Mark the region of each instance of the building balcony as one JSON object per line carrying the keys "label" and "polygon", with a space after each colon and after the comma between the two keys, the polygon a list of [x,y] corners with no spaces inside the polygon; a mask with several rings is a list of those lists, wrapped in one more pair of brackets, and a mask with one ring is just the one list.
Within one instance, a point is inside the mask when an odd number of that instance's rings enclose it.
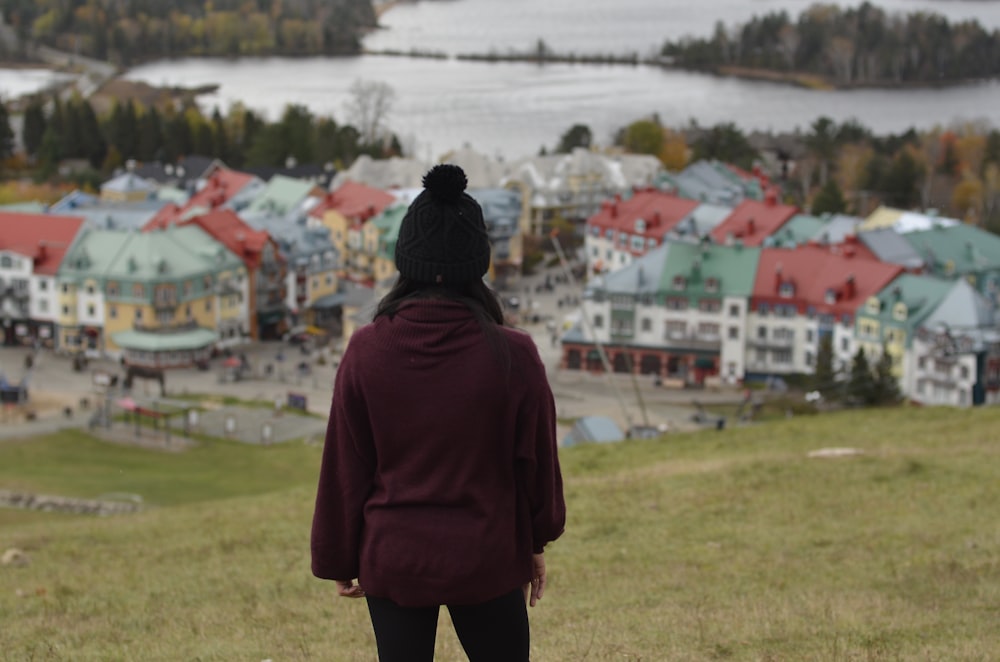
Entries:
{"label": "building balcony", "polygon": [[748,347],[766,349],[787,349],[795,347],[795,342],[794,338],[748,338],[747,343]]}
{"label": "building balcony", "polygon": [[712,351],[718,352],[721,347],[721,338],[717,335],[704,335],[693,333],[668,332],[664,338],[663,345],[666,349],[679,350]]}

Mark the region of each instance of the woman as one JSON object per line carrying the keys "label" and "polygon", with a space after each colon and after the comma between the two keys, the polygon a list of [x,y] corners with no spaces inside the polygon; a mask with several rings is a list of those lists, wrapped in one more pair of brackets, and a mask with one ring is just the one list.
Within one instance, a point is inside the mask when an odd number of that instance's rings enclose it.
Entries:
{"label": "woman", "polygon": [[472,662],[529,660],[529,634],[525,595],[533,607],[546,590],[544,547],[563,533],[565,510],[556,443],[553,398],[536,347],[529,336],[504,325],[501,305],[482,279],[489,266],[490,244],[480,205],[464,191],[468,181],[459,166],[438,165],[424,175],[424,190],[415,198],[401,224],[394,253],[400,279],[379,305],[373,322],[354,332],[336,375],[312,529],[312,571],[317,577],[334,580],[342,597],[366,597],[381,662],[433,660],[439,605],[447,605],[461,644]]}

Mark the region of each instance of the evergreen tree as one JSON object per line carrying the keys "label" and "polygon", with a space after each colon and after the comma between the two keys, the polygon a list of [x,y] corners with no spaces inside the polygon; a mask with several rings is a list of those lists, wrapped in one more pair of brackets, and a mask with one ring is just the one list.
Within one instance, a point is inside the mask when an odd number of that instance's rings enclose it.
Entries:
{"label": "evergreen tree", "polygon": [[107,143],[94,110],[89,102],[83,101],[78,109],[79,119],[81,128],[82,156],[88,159],[91,166],[96,169],[101,167],[107,154]]}
{"label": "evergreen tree", "polygon": [[847,395],[849,402],[863,406],[872,405],[874,393],[874,380],[870,365],[863,347],[858,349],[853,358],[850,376],[847,388]]}
{"label": "evergreen tree", "polygon": [[14,147],[14,133],[10,125],[8,110],[6,104],[0,100],[0,159],[6,159],[13,155]]}
{"label": "evergreen tree", "polygon": [[47,126],[47,122],[42,101],[37,98],[33,98],[26,107],[24,112],[22,132],[22,140],[25,151],[29,157],[34,157],[39,152]]}
{"label": "evergreen tree", "polygon": [[593,138],[591,130],[588,126],[581,124],[575,124],[563,134],[556,149],[556,153],[571,153],[576,147],[590,148]]}
{"label": "evergreen tree", "polygon": [[54,128],[50,125],[46,130],[37,154],[38,166],[37,177],[39,181],[45,181],[56,175],[58,171],[58,166],[62,156],[60,149],[60,140]]}
{"label": "evergreen tree", "polygon": [[838,387],[833,363],[834,359],[832,333],[826,333],[821,335],[818,346],[813,383],[813,388],[821,393],[825,398],[830,399],[836,396]]}
{"label": "evergreen tree", "polygon": [[881,405],[894,405],[899,403],[902,397],[897,378],[893,375],[893,359],[888,350],[887,346],[883,345],[881,355],[874,368],[872,404]]}
{"label": "evergreen tree", "polygon": [[812,203],[811,210],[812,214],[817,215],[821,215],[825,213],[835,214],[842,213],[847,210],[847,205],[839,186],[834,178],[829,178],[814,198]]}
{"label": "evergreen tree", "polygon": [[141,162],[153,162],[159,160],[162,155],[164,142],[162,121],[159,113],[154,106],[142,114],[138,121],[138,128],[136,158]]}

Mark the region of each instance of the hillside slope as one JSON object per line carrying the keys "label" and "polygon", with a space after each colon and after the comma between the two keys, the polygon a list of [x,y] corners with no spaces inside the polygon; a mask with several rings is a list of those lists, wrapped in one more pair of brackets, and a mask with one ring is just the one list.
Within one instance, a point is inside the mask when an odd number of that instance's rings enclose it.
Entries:
{"label": "hillside slope", "polygon": [[[1000,409],[973,410],[901,409],[798,418],[771,424],[609,445],[576,447],[562,451],[570,516],[566,533],[548,552],[551,583],[544,600],[532,611],[534,660],[988,660],[1000,647],[1000,527],[996,503],[1000,503]],[[0,528],[0,548],[21,548],[31,563],[0,566],[0,660],[372,660],[374,647],[363,603],[336,598],[332,586],[309,576],[308,536],[313,490],[298,477],[283,491],[154,508],[138,515],[104,520],[60,518]],[[439,660],[462,659],[453,633],[444,629],[438,640]],[[808,456],[811,450],[851,446],[863,454],[821,459]]]}

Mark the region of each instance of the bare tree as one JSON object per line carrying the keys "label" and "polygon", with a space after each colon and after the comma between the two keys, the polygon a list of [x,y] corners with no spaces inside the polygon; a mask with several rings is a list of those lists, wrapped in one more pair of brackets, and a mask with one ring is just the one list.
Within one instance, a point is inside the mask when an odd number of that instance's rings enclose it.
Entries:
{"label": "bare tree", "polygon": [[359,79],[354,82],[350,89],[350,97],[346,104],[349,120],[358,131],[364,144],[373,146],[385,137],[385,124],[395,98],[395,90],[387,83],[376,81],[364,81]]}

